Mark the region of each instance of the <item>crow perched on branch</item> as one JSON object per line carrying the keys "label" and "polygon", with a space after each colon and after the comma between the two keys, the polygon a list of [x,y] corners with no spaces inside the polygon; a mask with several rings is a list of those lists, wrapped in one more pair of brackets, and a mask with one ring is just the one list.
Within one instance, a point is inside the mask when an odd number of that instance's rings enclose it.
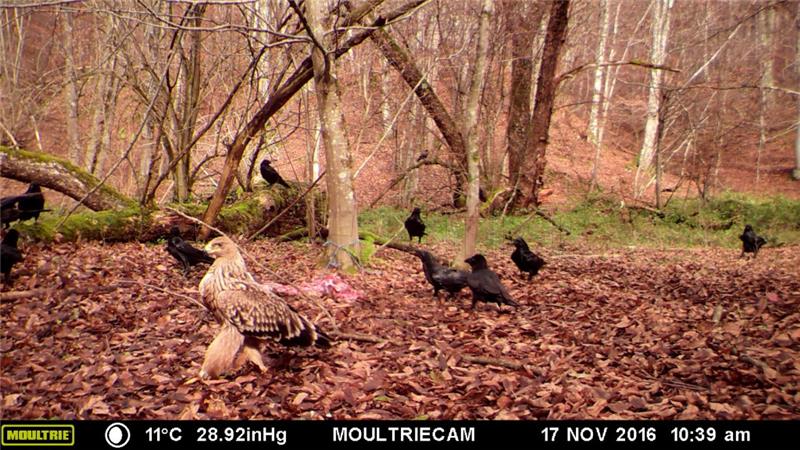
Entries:
{"label": "crow perched on branch", "polygon": [[257,283],[247,269],[245,262],[233,241],[224,236],[215,238],[206,245],[205,250],[216,259],[200,283],[199,290],[203,302],[221,323],[222,328],[208,348],[200,373],[201,378],[213,378],[226,371],[233,365],[251,361],[262,371],[267,370],[258,347],[262,340],[269,339],[287,346],[306,346],[329,347],[331,339],[311,322],[266,287]]}
{"label": "crow perched on branch", "polygon": [[743,243],[742,250],[740,257],[744,257],[745,253],[753,253],[755,259],[759,251],[759,249],[767,243],[766,239],[756,234],[751,225],[746,224],[742,235],[739,236]]}
{"label": "crow perched on branch", "polygon": [[204,251],[196,248],[184,241],[181,237],[177,227],[172,227],[166,248],[167,252],[174,257],[177,261],[183,265],[184,271],[184,276],[187,276],[191,266],[201,263],[205,263],[212,264],[215,260]]}
{"label": "crow perched on branch", "polygon": [[530,250],[525,240],[521,237],[517,237],[513,241],[515,248],[510,257],[522,273],[527,272],[529,282],[545,264],[544,260]]}
{"label": "crow perched on branch", "polygon": [[426,225],[422,221],[420,216],[421,212],[420,208],[416,207],[413,210],[410,216],[405,220],[404,225],[409,235],[409,240],[413,240],[414,236],[419,238],[419,243],[421,243],[421,238],[426,234],[425,231]]}
{"label": "crow perched on branch", "polygon": [[424,274],[426,279],[434,288],[434,295],[438,300],[438,292],[443,289],[449,293],[450,298],[467,286],[467,279],[468,273],[441,265],[431,253],[424,250],[416,250],[416,256],[422,261]]}
{"label": "crow perched on branch", "polygon": [[4,282],[6,285],[10,285],[11,280],[10,276],[12,268],[16,263],[20,262],[24,259],[18,248],[18,244],[19,234],[17,230],[11,229],[5,236],[0,243],[0,271],[4,276]]}
{"label": "crow perched on branch", "polygon": [[260,165],[260,172],[262,177],[270,186],[277,183],[287,188],[290,188],[289,184],[285,181],[277,171],[271,166],[271,162],[267,159],[263,159]]}
{"label": "crow perched on branch", "polygon": [[486,258],[480,254],[476,254],[464,261],[471,266],[472,271],[467,278],[468,285],[473,294],[472,309],[474,309],[478,301],[497,303],[500,307],[503,303],[515,307],[519,306],[499,279],[498,275],[489,268]]}

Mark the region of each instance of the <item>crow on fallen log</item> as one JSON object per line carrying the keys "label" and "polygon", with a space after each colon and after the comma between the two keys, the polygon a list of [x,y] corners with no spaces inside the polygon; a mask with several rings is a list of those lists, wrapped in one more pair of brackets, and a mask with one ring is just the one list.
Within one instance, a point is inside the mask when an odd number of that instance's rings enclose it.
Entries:
{"label": "crow on fallen log", "polygon": [[279,184],[287,188],[290,188],[289,184],[284,180],[281,176],[271,165],[271,163],[268,159],[264,159],[261,163],[260,168],[260,172],[263,179],[271,186],[274,184]]}
{"label": "crow on fallen log", "polygon": [[0,201],[0,220],[4,228],[8,228],[11,223],[18,220],[25,221],[33,218],[36,222],[41,212],[50,211],[49,209],[44,209],[45,200],[40,187],[37,183],[31,183],[25,193],[19,195],[3,197]]}

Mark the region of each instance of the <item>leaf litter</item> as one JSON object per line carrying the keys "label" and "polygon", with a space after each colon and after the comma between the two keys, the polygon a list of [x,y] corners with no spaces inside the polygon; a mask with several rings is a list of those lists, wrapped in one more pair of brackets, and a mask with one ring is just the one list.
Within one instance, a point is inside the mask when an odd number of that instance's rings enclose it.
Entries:
{"label": "leaf litter", "polygon": [[[491,265],[522,306],[516,310],[481,303],[471,312],[467,290],[453,300],[435,300],[415,257],[384,248],[360,274],[335,276],[315,264],[323,259],[321,247],[260,241],[244,247],[260,264],[249,263],[250,270],[327,331],[377,337],[371,341],[339,339],[330,350],[267,347],[270,372],[262,374],[249,365],[218,380],[204,381],[197,377],[205,350],[218,328],[211,315],[181,296],[197,298],[196,288],[205,268],[195,268],[186,279],[162,246],[133,243],[107,245],[95,242],[28,246],[13,287],[17,290],[100,286],[128,280],[136,282],[108,293],[24,298],[0,303],[3,324],[0,339],[0,386],[2,419],[66,418],[229,419],[261,418],[412,419],[797,419],[800,415],[800,248],[786,247],[760,252],[758,260],[739,259],[736,251],[724,249],[616,249],[604,255],[578,246],[543,255],[550,262],[530,284],[516,270],[505,248],[486,253]],[[441,243],[431,249],[440,256],[455,256]],[[295,296],[297,287],[308,295]]]}

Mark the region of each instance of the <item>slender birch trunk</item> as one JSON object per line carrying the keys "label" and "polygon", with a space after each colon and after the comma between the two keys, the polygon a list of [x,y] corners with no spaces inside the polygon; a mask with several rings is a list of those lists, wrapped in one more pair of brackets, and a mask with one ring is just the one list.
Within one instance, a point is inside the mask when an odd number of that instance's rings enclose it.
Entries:
{"label": "slender birch trunk", "polygon": [[466,217],[463,256],[468,257],[475,253],[479,220],[479,198],[480,180],[479,165],[480,155],[478,147],[478,113],[479,103],[485,79],[485,72],[488,49],[490,19],[494,12],[494,0],[483,0],[480,16],[477,48],[465,111],[465,129],[467,156],[468,185],[466,199],[467,213]]}
{"label": "slender birch trunk", "polygon": [[[652,174],[652,164],[657,145],[657,138],[660,120],[661,86],[663,75],[663,71],[654,68],[651,73],[644,138],[643,144],[639,155],[639,161],[634,183],[634,195],[637,199],[642,195]],[[651,47],[650,56],[650,63],[656,65],[662,65],[665,61],[670,22],[670,12],[674,0],[656,0],[653,18]]]}
{"label": "slender birch trunk", "polygon": [[322,127],[322,134],[326,156],[326,178],[329,214],[328,223],[329,234],[328,238],[330,262],[341,269],[348,269],[352,267],[359,248],[356,201],[353,188],[352,167],[352,158],[347,138],[336,71],[336,63],[334,54],[328,51],[332,43],[331,35],[324,32],[323,21],[327,15],[325,2],[321,0],[311,0],[306,3],[308,22],[316,41],[322,45],[322,50],[315,44],[311,53],[317,98]]}
{"label": "slender birch trunk", "polygon": [[608,34],[610,4],[608,0],[601,0],[599,7],[601,14],[599,22],[600,24],[600,37],[596,52],[595,58],[597,66],[594,73],[592,101],[587,134],[589,142],[594,146],[595,150],[594,160],[591,178],[591,189],[597,188],[597,181],[600,162],[601,148],[599,124],[600,113],[602,109],[603,80],[606,69],[604,66],[605,60],[605,56]]}

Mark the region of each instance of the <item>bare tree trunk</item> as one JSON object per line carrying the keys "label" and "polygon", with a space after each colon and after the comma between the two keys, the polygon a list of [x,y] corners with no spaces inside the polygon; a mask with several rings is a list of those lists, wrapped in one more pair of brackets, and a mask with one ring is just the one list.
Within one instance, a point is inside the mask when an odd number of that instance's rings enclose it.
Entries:
{"label": "bare tree trunk", "polygon": [[[797,15],[795,19],[795,25],[797,36],[795,55],[795,71],[800,75],[800,6],[798,6]],[[799,126],[796,133],[795,148],[796,167],[793,171],[793,176],[796,180],[800,180],[800,128]],[[797,101],[799,116],[800,114],[800,97],[798,97]],[[800,124],[800,117],[798,121]]]}
{"label": "bare tree trunk", "polygon": [[[180,80],[178,101],[180,102],[177,128],[176,156],[182,154],[177,165],[174,170],[174,178],[175,184],[173,190],[175,200],[179,202],[188,201],[191,191],[191,151],[186,151],[188,146],[192,143],[198,111],[201,77],[201,32],[195,29],[189,32],[189,40],[188,49],[181,52]],[[199,28],[202,24],[202,20],[207,4],[201,3],[190,6],[193,10],[187,14],[189,26]]]}
{"label": "bare tree trunk", "polygon": [[103,31],[105,35],[106,45],[98,51],[96,58],[98,66],[102,68],[101,72],[98,76],[97,87],[97,96],[94,107],[94,117],[86,151],[87,158],[86,167],[89,172],[94,174],[101,167],[111,142],[111,131],[115,118],[116,106],[121,84],[117,71],[118,58],[116,54],[118,43],[116,42],[117,22],[113,15],[109,15],[107,19],[107,29]]}
{"label": "bare tree trunk", "polygon": [[598,185],[598,174],[600,162],[601,147],[600,134],[600,112],[602,111],[603,75],[608,70],[604,66],[608,33],[610,6],[609,0],[601,0],[599,6],[601,13],[599,21],[600,25],[600,37],[595,56],[596,66],[594,76],[592,102],[590,111],[590,115],[587,134],[589,143],[595,147],[595,152],[591,178],[591,189],[596,189]]}
{"label": "bare tree trunk", "polygon": [[65,90],[65,97],[67,108],[67,116],[66,123],[68,154],[71,161],[79,167],[84,167],[80,141],[79,118],[79,100],[77,74],[74,57],[75,49],[73,39],[73,17],[71,12],[62,9],[64,40],[64,63],[66,83]]}
{"label": "bare tree trunk", "polygon": [[466,200],[467,211],[466,216],[463,255],[466,259],[475,253],[479,221],[479,200],[480,178],[479,167],[480,155],[478,147],[478,108],[485,78],[486,64],[488,49],[490,19],[494,11],[494,0],[483,0],[480,16],[477,47],[470,86],[465,111],[465,129],[467,157],[468,185]]}
{"label": "bare tree trunk", "polygon": [[371,37],[387,60],[398,72],[409,87],[415,89],[415,93],[436,124],[455,158],[460,169],[455,175],[459,181],[459,185],[464,185],[466,181],[465,171],[466,165],[466,148],[464,139],[459,128],[429,83],[424,79],[422,74],[407,51],[402,48],[385,30],[381,29],[373,33]]}
{"label": "bare tree trunk", "polygon": [[531,43],[534,25],[531,20],[533,16],[533,4],[523,2],[518,5],[528,11],[517,11],[516,5],[510,4],[506,10],[508,14],[506,22],[509,28],[507,32],[511,35],[511,81],[507,128],[506,132],[507,140],[509,183],[513,188],[518,184],[526,149],[525,140],[530,124],[531,89],[533,68]]}
{"label": "bare tree trunk", "polygon": [[[257,135],[266,122],[302,88],[312,77],[313,73],[311,59],[307,58],[299,66],[286,80],[280,87],[275,90],[270,98],[247,123],[242,131],[238,133],[227,154],[218,185],[206,210],[203,215],[203,222],[213,225],[224,203],[225,198],[235,178],[235,172],[242,157],[244,150],[253,137]],[[410,0],[410,1],[373,22],[371,28],[363,30],[338,46],[333,56],[337,58],[365,40],[380,26],[387,20],[391,20],[408,13],[426,0]],[[346,20],[338,25],[343,26],[356,23],[383,1],[381,0],[368,0],[354,8]],[[198,238],[203,240],[208,238],[212,230],[207,227],[202,227]]]}
{"label": "bare tree trunk", "polygon": [[767,113],[769,87],[774,85],[773,76],[773,60],[771,40],[772,8],[770,8],[758,15],[756,20],[757,30],[756,34],[757,38],[757,44],[760,49],[759,53],[762,59],[763,71],[760,81],[759,98],[759,140],[757,149],[756,166],[756,183],[760,183],[761,173],[761,161],[764,149],[766,143]]}
{"label": "bare tree trunk", "polygon": [[[634,195],[636,199],[642,195],[652,174],[651,170],[653,157],[655,153],[657,144],[656,140],[661,119],[660,115],[661,85],[664,72],[658,69],[652,69],[651,73],[644,140],[639,156],[639,160],[634,182]],[[652,38],[650,56],[650,63],[656,65],[663,65],[665,59],[670,25],[670,11],[674,0],[655,0],[656,4],[653,15]]]}
{"label": "bare tree trunk", "polygon": [[545,158],[550,124],[557,86],[555,75],[561,49],[565,39],[568,21],[569,0],[554,0],[551,6],[542,58],[542,64],[536,88],[536,99],[529,133],[526,139],[526,147],[531,149],[531,171],[522,176],[521,188],[529,194],[524,203],[538,206],[538,194],[542,186],[546,162]]}
{"label": "bare tree trunk", "polygon": [[328,198],[328,231],[329,255],[331,263],[343,269],[348,269],[354,265],[354,255],[358,255],[359,246],[356,202],[353,189],[352,162],[341,105],[341,97],[336,72],[336,58],[326,49],[332,47],[335,39],[324,32],[323,21],[327,11],[323,0],[313,0],[306,3],[307,16],[311,33],[315,42],[311,53],[318,106],[326,155],[326,179]]}

